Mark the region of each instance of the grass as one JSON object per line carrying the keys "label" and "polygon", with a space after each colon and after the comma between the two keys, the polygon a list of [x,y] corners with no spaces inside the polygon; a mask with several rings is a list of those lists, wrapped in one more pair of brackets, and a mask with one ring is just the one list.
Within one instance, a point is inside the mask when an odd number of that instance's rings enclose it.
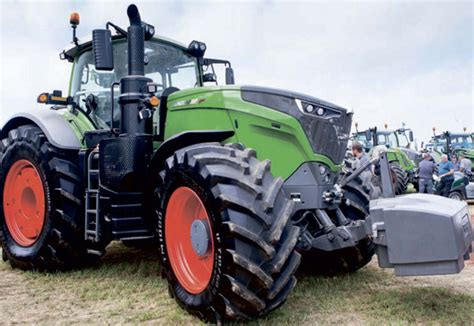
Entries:
{"label": "grass", "polygon": [[[99,266],[78,271],[52,274],[12,271],[7,263],[0,263],[0,278],[1,294],[0,324],[12,322],[48,324],[53,323],[135,323],[142,322],[164,324],[200,324],[199,320],[187,314],[169,297],[166,282],[157,275],[157,259],[155,255],[130,249],[118,244],[113,244]],[[440,324],[474,324],[474,296],[439,287],[432,287],[406,283],[403,279],[394,277],[391,272],[382,271],[371,265],[352,275],[327,278],[300,275],[298,285],[284,306],[267,317],[251,323],[267,325],[282,324],[313,324],[317,323],[372,324],[388,323],[393,324],[421,323]]]}

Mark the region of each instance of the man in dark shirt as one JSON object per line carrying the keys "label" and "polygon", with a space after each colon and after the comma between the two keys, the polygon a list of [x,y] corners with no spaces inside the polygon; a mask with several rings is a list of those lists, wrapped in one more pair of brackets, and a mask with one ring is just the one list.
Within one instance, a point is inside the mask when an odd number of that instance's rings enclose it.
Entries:
{"label": "man in dark shirt", "polygon": [[433,181],[432,177],[434,173],[436,168],[435,164],[431,159],[430,153],[424,153],[423,157],[424,159],[419,164],[419,193],[425,193],[433,194]]}
{"label": "man in dark shirt", "polygon": [[439,167],[439,176],[441,179],[438,188],[438,194],[443,196],[448,197],[450,191],[454,180],[454,166],[452,162],[448,160],[448,156],[444,153],[441,157],[441,161],[438,165]]}

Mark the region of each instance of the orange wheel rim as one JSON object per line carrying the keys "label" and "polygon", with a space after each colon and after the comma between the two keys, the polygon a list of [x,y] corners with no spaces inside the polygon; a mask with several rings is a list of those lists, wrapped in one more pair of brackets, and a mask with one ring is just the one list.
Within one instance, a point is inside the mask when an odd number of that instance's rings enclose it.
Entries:
{"label": "orange wheel rim", "polygon": [[5,181],[3,197],[3,206],[6,225],[14,241],[19,245],[27,247],[32,246],[38,239],[42,231],[45,219],[45,192],[43,183],[39,174],[35,166],[27,160],[22,159],[15,162],[11,167],[8,173]]}
{"label": "orange wheel rim", "polygon": [[[169,258],[172,269],[182,287],[187,291],[193,294],[198,294],[204,291],[207,287],[210,281],[214,264],[214,247],[211,224],[207,211],[198,195],[191,189],[187,187],[180,187],[173,192],[170,198],[166,209],[165,222],[165,239]],[[201,233],[195,230],[201,228]],[[203,227],[207,228],[205,233]]]}

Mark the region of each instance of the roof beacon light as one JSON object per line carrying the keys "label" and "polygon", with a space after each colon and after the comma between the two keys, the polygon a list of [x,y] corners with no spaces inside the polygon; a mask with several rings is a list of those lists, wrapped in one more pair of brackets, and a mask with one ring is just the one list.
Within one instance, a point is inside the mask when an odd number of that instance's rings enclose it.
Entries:
{"label": "roof beacon light", "polygon": [[73,30],[73,41],[72,41],[77,47],[78,45],[78,39],[76,36],[76,31],[77,27],[80,23],[80,17],[79,13],[75,12],[72,12],[70,16],[70,20],[69,21]]}
{"label": "roof beacon light", "polygon": [[79,13],[75,12],[72,12],[70,16],[70,24],[74,26],[76,26],[80,24],[80,17]]}

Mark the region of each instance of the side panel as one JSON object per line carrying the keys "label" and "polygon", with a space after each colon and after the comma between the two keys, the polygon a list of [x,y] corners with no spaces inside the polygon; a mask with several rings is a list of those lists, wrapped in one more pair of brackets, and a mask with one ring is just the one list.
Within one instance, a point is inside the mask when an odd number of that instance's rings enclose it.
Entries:
{"label": "side panel", "polygon": [[[200,130],[230,130],[234,131],[234,128],[230,120],[227,110],[222,109],[202,108],[183,108],[185,109],[170,110],[168,113],[165,128],[165,141],[173,136],[187,131]],[[233,142],[237,141],[236,137],[231,137],[228,142]]]}
{"label": "side panel", "polygon": [[240,89],[231,88],[202,88],[191,91],[184,91],[175,93],[170,96],[168,113],[165,130],[165,139],[187,130],[235,130],[235,135],[229,142],[237,141],[247,146],[255,149],[260,160],[268,159],[272,161],[271,170],[274,175],[287,179],[302,163],[310,161],[318,161],[325,164],[334,172],[338,171],[339,167],[326,157],[322,155],[314,154],[307,138],[299,122],[289,115],[259,105],[242,101]]}

